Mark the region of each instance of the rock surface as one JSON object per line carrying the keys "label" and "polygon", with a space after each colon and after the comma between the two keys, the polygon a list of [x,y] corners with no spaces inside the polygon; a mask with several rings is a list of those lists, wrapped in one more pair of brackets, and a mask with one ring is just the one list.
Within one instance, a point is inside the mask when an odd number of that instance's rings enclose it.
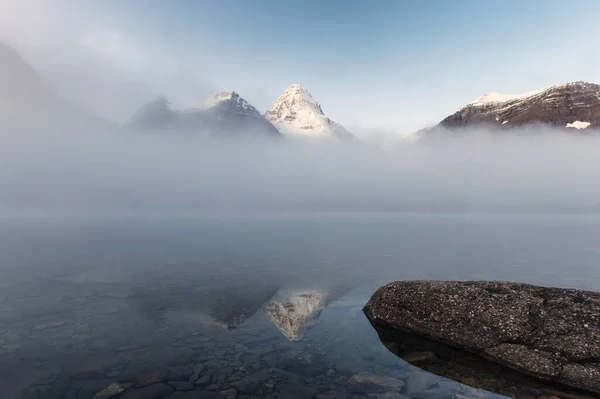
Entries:
{"label": "rock surface", "polygon": [[377,290],[363,309],[372,322],[423,336],[481,356],[537,378],[600,394],[600,294],[581,290],[539,287],[525,284],[505,282],[400,281],[391,283]]}

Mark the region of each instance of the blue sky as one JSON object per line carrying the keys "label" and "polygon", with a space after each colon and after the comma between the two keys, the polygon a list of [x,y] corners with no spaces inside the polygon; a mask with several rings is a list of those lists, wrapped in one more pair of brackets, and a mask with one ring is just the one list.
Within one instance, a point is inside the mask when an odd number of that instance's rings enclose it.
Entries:
{"label": "blue sky", "polygon": [[[109,101],[109,83],[100,84],[106,97],[101,109],[117,119],[125,117],[140,99],[153,93],[166,95],[172,102],[183,104],[198,101],[212,90],[234,89],[261,110],[266,109],[290,83],[303,83],[332,118],[348,127],[383,128],[405,134],[434,123],[485,92],[520,93],[544,88],[556,83],[574,80],[585,80],[600,83],[600,51],[598,20],[600,16],[600,0],[415,1],[389,0],[356,1],[192,0],[167,1],[153,0],[58,0],[46,2],[0,0],[0,38],[22,50],[39,69],[52,71],[56,81],[74,96],[82,94],[68,87],[70,73],[57,74],[61,68],[67,71],[82,65],[82,54],[102,60],[103,69],[96,78],[119,85],[115,75],[128,76],[129,90],[117,101]],[[80,68],[77,72],[82,80],[87,79]]]}

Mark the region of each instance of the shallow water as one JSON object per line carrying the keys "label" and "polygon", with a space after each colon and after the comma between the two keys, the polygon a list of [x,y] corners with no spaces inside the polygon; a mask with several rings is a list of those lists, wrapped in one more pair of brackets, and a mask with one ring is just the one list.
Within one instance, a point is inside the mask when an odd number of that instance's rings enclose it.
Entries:
{"label": "shallow water", "polygon": [[[400,381],[388,390],[412,398],[491,397],[495,396],[417,369],[388,351],[362,313],[362,307],[377,286],[397,279],[498,279],[599,290],[600,218],[581,216],[403,215],[397,214],[300,214],[249,216],[219,215],[182,219],[5,220],[0,226],[0,384],[3,398],[89,398],[118,380],[127,390],[146,383],[170,381],[170,386],[151,384],[149,389],[172,391],[173,387],[220,394],[224,397],[362,397],[389,392],[384,389],[354,385],[350,380],[357,373],[366,372]],[[191,377],[194,385],[173,382]],[[143,392],[139,388],[125,395]],[[155,375],[139,377],[154,370]]]}

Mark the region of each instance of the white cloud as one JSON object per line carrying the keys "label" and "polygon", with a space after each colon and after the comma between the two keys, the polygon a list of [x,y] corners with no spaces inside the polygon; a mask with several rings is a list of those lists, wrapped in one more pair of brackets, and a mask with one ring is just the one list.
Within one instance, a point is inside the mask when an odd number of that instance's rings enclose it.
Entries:
{"label": "white cloud", "polygon": [[100,30],[98,31],[89,31],[84,34],[81,40],[81,45],[86,48],[99,54],[109,57],[119,57],[126,51],[126,47],[122,33],[114,30]]}
{"label": "white cloud", "polygon": [[120,31],[113,29],[104,28],[100,29],[89,30],[83,33],[79,42],[83,52],[108,64],[121,68],[125,68],[131,71],[140,72],[147,68],[149,64],[144,56],[141,45],[139,46],[130,38],[126,36]]}

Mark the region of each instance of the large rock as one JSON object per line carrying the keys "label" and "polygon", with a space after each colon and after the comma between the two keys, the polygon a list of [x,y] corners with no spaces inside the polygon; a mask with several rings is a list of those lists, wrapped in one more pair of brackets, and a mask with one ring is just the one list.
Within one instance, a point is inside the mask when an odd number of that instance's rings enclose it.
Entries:
{"label": "large rock", "polygon": [[372,323],[392,327],[402,331],[420,335],[475,354],[537,378],[600,394],[600,294],[581,290],[539,287],[525,284],[505,282],[454,282],[432,281],[404,281],[391,283],[377,290],[364,308],[365,313]]}

